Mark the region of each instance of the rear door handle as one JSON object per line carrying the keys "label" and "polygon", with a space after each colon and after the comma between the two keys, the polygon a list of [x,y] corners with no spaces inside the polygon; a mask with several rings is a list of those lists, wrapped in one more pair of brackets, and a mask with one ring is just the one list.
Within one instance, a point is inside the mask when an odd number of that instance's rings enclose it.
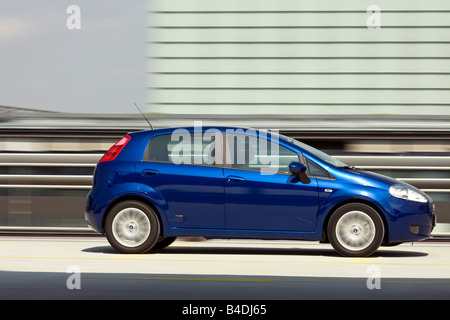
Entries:
{"label": "rear door handle", "polygon": [[145,175],[155,175],[159,174],[159,171],[158,170],[150,169],[144,169],[143,171],[142,169],[142,174]]}
{"label": "rear door handle", "polygon": [[231,176],[227,176],[226,180],[228,181],[226,182],[240,182],[245,181],[245,179],[241,177],[237,176],[229,175]]}

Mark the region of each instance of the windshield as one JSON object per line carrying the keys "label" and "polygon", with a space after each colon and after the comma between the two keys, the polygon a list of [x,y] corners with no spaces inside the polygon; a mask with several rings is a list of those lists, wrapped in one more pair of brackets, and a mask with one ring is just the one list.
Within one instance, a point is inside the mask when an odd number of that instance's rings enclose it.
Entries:
{"label": "windshield", "polygon": [[315,157],[328,164],[337,167],[348,167],[348,165],[319,150],[301,142],[286,136],[279,134],[280,137],[284,140],[299,147],[309,153]]}

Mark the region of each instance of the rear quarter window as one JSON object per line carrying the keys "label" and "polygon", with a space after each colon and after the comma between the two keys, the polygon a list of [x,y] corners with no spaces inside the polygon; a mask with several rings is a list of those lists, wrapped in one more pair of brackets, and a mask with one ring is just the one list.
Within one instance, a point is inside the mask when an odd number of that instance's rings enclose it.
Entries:
{"label": "rear quarter window", "polygon": [[[172,134],[163,134],[151,138],[147,146],[144,154],[143,161],[154,161],[181,164],[215,165],[214,138],[212,135],[211,140],[196,139],[194,135],[189,141],[176,140],[172,140]],[[180,149],[180,143],[184,144]]]}

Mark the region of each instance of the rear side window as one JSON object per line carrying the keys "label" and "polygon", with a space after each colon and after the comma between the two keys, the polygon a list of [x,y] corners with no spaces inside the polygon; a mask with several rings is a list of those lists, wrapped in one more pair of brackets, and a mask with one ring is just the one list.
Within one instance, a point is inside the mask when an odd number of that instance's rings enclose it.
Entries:
{"label": "rear side window", "polygon": [[173,146],[171,142],[170,135],[161,135],[152,138],[149,142],[144,155],[144,161],[156,161],[169,162],[169,151]]}
{"label": "rear side window", "polygon": [[146,149],[144,156],[143,161],[152,161],[181,164],[215,165],[215,138],[213,135],[208,138],[201,138],[199,139],[192,135],[187,139],[186,137],[179,139],[170,134],[164,134],[151,138]]}

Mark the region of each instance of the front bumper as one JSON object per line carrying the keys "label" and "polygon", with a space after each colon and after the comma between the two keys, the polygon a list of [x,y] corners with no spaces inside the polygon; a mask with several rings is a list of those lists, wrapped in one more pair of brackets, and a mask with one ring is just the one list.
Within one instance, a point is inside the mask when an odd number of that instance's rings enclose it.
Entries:
{"label": "front bumper", "polygon": [[385,200],[384,207],[387,211],[387,221],[389,230],[388,237],[388,241],[392,243],[401,242],[406,242],[423,240],[431,237],[431,233],[436,225],[436,216],[433,203],[431,201],[426,203],[420,203],[407,200],[391,197]]}

